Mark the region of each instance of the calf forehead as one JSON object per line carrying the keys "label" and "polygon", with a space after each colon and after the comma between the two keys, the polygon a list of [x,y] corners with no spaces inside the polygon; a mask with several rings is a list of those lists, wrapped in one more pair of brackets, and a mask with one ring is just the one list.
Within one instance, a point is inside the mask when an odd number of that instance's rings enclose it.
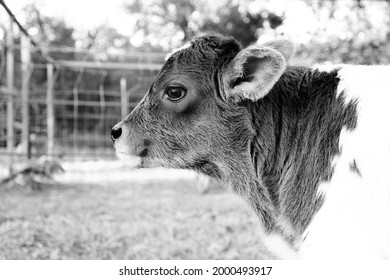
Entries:
{"label": "calf forehead", "polygon": [[171,65],[173,69],[182,70],[187,70],[191,72],[205,72],[203,71],[211,72],[215,69],[218,61],[218,56],[211,49],[201,50],[195,46],[191,45],[172,54],[165,64]]}
{"label": "calf forehead", "polygon": [[153,84],[152,89],[157,89],[161,87],[164,87],[170,84],[179,84],[186,86],[198,87],[199,85],[203,86],[211,82],[211,78],[214,72],[213,66],[209,64],[207,65],[193,61],[192,63],[187,60],[180,59],[172,55],[166,62],[156,77]]}
{"label": "calf forehead", "polygon": [[191,47],[191,42],[188,42],[186,43],[182,46],[178,48],[174,49],[169,53],[168,54],[166,57],[166,61],[167,60],[174,54],[178,52],[187,48]]}
{"label": "calf forehead", "polygon": [[213,73],[214,69],[213,63],[209,60],[204,62],[201,55],[197,51],[192,49],[188,50],[181,49],[171,54],[168,59],[163,66],[161,70],[158,74],[155,80],[156,85],[168,80],[176,79],[180,78],[189,80],[197,79],[201,79]]}
{"label": "calf forehead", "polygon": [[240,44],[232,38],[226,37],[219,35],[207,35],[199,37],[195,37],[192,41],[185,44],[181,47],[173,51],[169,56],[167,63],[171,63],[175,64],[179,67],[186,67],[190,68],[193,67],[210,69],[217,68],[227,63],[233,59],[240,50],[241,48]]}
{"label": "calf forehead", "polygon": [[219,35],[204,35],[206,36],[196,37],[191,41],[170,53],[166,62],[157,76],[154,83],[157,85],[167,80],[180,78],[190,80],[197,82],[206,83],[211,79],[216,71],[224,65],[228,64],[236,55],[240,51],[241,47],[239,43],[232,38]]}

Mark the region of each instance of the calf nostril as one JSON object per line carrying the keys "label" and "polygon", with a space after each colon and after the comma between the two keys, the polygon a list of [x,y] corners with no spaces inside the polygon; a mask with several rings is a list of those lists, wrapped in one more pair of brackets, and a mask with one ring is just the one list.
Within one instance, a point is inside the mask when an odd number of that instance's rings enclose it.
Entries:
{"label": "calf nostril", "polygon": [[111,137],[113,141],[117,140],[121,135],[122,134],[122,130],[119,126],[119,128],[114,128],[116,127],[112,128],[111,133]]}

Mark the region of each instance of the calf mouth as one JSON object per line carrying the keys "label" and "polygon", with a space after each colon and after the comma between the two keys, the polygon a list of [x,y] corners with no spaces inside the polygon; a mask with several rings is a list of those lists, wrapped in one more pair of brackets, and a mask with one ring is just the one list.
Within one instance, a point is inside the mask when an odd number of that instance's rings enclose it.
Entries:
{"label": "calf mouth", "polygon": [[124,160],[133,159],[131,160],[137,159],[138,161],[137,165],[136,163],[136,168],[144,168],[148,166],[149,166],[146,159],[148,158],[149,154],[149,152],[147,148],[141,148],[143,149],[138,149],[135,151],[130,151],[126,152],[119,150],[116,151],[117,157]]}

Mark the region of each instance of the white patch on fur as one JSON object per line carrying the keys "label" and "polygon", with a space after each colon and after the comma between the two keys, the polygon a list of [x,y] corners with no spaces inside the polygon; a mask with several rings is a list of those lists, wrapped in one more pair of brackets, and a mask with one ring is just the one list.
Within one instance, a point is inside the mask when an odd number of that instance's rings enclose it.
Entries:
{"label": "white patch on fur", "polygon": [[[287,260],[298,259],[299,255],[298,254],[298,250],[293,246],[285,239],[281,233],[266,233],[266,231],[262,224],[260,224],[259,232],[260,234],[262,243],[268,254],[266,259],[283,259]],[[283,223],[282,219],[278,221]]]}
{"label": "white patch on fur", "polygon": [[329,73],[335,70],[347,66],[344,64],[332,64],[329,62],[325,62],[323,63],[315,64],[312,68],[313,70],[317,70],[321,72],[325,72]]}
{"label": "white patch on fur", "polygon": [[295,236],[296,234],[296,230],[295,232],[294,228],[289,220],[282,216],[280,216],[277,223],[282,229],[285,236]]}
{"label": "white patch on fur", "polygon": [[[356,129],[351,131],[343,129],[340,136],[339,145],[342,153],[334,159],[335,169],[330,182],[325,183],[320,186],[320,191],[324,196],[324,204],[314,218],[304,235],[305,239],[300,250],[300,257],[308,259],[390,259],[390,111],[389,107],[390,95],[390,67],[382,66],[343,66],[339,72],[340,82],[338,88],[338,94],[344,93],[346,103],[358,99],[358,121]],[[362,176],[351,170],[351,164],[354,160]]]}
{"label": "white patch on fur", "polygon": [[[329,182],[324,182],[318,186],[317,191],[317,198],[320,198],[326,194],[326,191],[328,187]],[[333,158],[331,164],[331,169],[333,169],[334,170],[338,161],[338,157],[337,156]]]}
{"label": "white patch on fur", "polygon": [[264,235],[262,239],[267,250],[274,256],[271,257],[278,259],[282,259],[289,260],[296,259],[298,258],[298,254],[288,242],[279,234],[272,234],[268,235]]}
{"label": "white patch on fur", "polygon": [[191,46],[191,42],[186,42],[184,45],[178,48],[174,49],[169,53],[166,55],[165,60],[167,60],[175,53],[184,49],[186,49],[190,47]]}

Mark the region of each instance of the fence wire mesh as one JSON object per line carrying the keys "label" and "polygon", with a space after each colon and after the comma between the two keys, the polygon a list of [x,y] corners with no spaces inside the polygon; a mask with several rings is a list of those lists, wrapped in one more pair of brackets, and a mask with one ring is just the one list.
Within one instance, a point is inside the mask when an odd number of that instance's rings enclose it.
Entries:
{"label": "fence wire mesh", "polygon": [[[55,65],[34,62],[35,49],[30,49],[33,59],[27,63],[28,71],[23,73],[22,67],[26,67],[26,63],[21,60],[22,47],[18,45],[12,47],[2,43],[0,49],[0,154],[3,158],[7,157],[22,158],[35,158],[50,153],[58,157],[71,158],[110,158],[114,157],[110,135],[110,128],[132,110],[147,91],[153,79],[164,60],[164,54],[149,53],[139,53],[129,54],[103,61],[97,61],[95,56],[83,54],[85,59],[79,60],[79,53],[73,53],[74,60],[70,59]],[[9,134],[7,124],[12,121],[12,147],[7,147]],[[7,65],[6,53],[13,51],[14,61],[13,65]],[[27,102],[28,110],[28,132],[23,124],[27,120],[23,108]],[[23,83],[27,84],[28,99],[23,98]],[[9,72],[13,73],[13,88],[10,87],[8,78]],[[12,120],[9,119],[10,94],[13,109]],[[61,51],[61,48],[55,48],[54,51]]]}

